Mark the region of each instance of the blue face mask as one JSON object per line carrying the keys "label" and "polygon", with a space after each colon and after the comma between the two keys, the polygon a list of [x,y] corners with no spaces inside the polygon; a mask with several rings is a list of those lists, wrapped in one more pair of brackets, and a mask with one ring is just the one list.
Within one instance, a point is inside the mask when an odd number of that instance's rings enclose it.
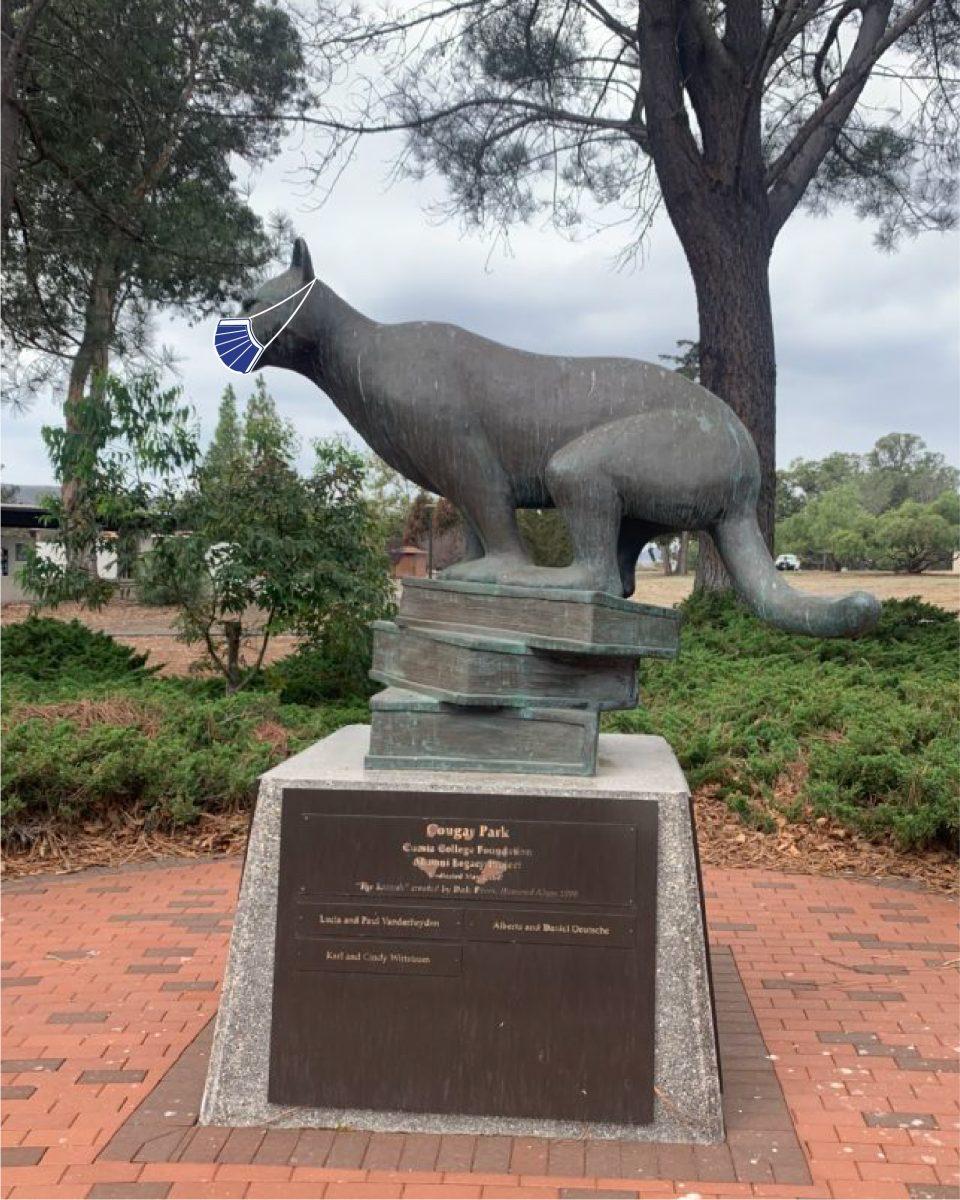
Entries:
{"label": "blue face mask", "polygon": [[[215,349],[220,359],[229,369],[242,373],[249,373],[254,370],[262,354],[294,318],[305,301],[316,280],[311,280],[308,284],[284,299],[257,314],[255,318],[223,318],[218,323],[215,335]],[[252,321],[297,298],[301,297],[289,316],[266,343],[261,343],[253,332]]]}
{"label": "blue face mask", "polygon": [[222,319],[218,322],[215,338],[215,347],[218,355],[226,366],[241,373],[247,373],[252,370],[264,347],[258,342],[251,328],[251,319]]}

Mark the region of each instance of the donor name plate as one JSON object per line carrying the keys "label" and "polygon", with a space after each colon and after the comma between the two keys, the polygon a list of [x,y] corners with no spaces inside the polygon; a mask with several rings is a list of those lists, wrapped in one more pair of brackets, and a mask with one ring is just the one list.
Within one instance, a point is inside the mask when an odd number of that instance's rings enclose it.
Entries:
{"label": "donor name plate", "polygon": [[269,1089],[271,1102],[293,1106],[642,1124],[653,1119],[654,984],[657,852],[656,804],[634,800],[428,793],[286,789],[283,798]]}

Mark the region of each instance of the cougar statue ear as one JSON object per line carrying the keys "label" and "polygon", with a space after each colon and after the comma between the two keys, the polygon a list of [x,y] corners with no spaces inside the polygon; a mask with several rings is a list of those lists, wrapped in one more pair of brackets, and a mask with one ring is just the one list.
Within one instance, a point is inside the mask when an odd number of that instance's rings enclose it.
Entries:
{"label": "cougar statue ear", "polygon": [[315,277],[310,254],[304,239],[297,237],[294,243],[291,264],[291,268],[301,272],[304,282],[308,282]]}

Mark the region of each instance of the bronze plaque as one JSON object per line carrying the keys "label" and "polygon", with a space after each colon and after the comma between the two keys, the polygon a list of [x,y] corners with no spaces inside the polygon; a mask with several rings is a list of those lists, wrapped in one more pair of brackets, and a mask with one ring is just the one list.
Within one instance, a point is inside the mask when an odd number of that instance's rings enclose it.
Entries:
{"label": "bronze plaque", "polygon": [[655,803],[607,799],[286,789],[283,799],[269,1099],[284,1105],[646,1124],[653,1119],[654,1022],[657,820]]}

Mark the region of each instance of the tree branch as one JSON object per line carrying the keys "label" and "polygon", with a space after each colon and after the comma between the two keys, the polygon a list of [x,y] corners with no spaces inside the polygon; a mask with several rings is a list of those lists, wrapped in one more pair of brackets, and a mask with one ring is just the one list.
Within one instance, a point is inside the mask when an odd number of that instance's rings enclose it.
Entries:
{"label": "tree branch", "polygon": [[893,0],[866,0],[856,42],[834,88],[814,112],[800,127],[789,144],[768,170],[767,179],[770,201],[771,242],[777,234],[802,197],[857,103],[873,67],[883,54],[930,9],[934,0],[918,0],[887,28],[887,23]]}
{"label": "tree branch", "polygon": [[684,195],[701,186],[703,181],[702,160],[699,148],[691,130],[684,102],[684,79],[681,69],[678,43],[681,23],[678,0],[648,0],[640,5],[641,59],[641,89],[651,150],[664,195]]}
{"label": "tree branch", "polygon": [[784,53],[794,39],[810,21],[814,19],[825,5],[826,0],[787,0],[782,9],[776,10],[776,15],[769,27],[762,52],[758,59],[758,67],[757,80],[766,78],[767,73],[777,58]]}
{"label": "tree branch", "polygon": [[619,20],[603,5],[596,0],[583,0],[584,6],[598,18],[605,27],[618,36],[627,44],[636,47],[638,43],[637,31]]}
{"label": "tree branch", "polygon": [[3,67],[4,73],[11,70],[16,71],[16,65],[37,22],[49,0],[33,0],[16,30],[12,32],[13,25],[8,3],[3,3],[3,37],[7,44],[4,48],[3,59]]}
{"label": "tree branch", "polygon": [[256,118],[243,114],[226,114],[216,110],[194,107],[193,112],[209,113],[238,120],[271,120],[300,123],[328,129],[333,132],[351,136],[411,131],[435,124],[464,111],[491,107],[519,109],[545,121],[585,127],[610,129],[626,134],[642,145],[647,135],[644,126],[634,120],[595,116],[512,97],[492,95],[464,100],[427,113],[421,113],[411,118],[373,123],[352,123],[329,117],[312,117],[305,114],[257,114]]}
{"label": "tree branch", "polygon": [[135,240],[140,240],[138,233],[128,225],[122,222],[102,204],[94,192],[80,175],[76,174],[72,165],[48,146],[30,110],[18,101],[14,101],[15,107],[24,120],[38,153],[59,170],[68,183],[84,197],[98,215],[102,217],[123,234]]}
{"label": "tree branch", "polygon": [[836,42],[841,26],[848,16],[860,6],[862,0],[844,0],[837,12],[833,16],[823,41],[814,58],[812,71],[814,80],[822,99],[826,98],[829,92],[829,86],[823,81],[823,71],[827,58],[832,47]]}

